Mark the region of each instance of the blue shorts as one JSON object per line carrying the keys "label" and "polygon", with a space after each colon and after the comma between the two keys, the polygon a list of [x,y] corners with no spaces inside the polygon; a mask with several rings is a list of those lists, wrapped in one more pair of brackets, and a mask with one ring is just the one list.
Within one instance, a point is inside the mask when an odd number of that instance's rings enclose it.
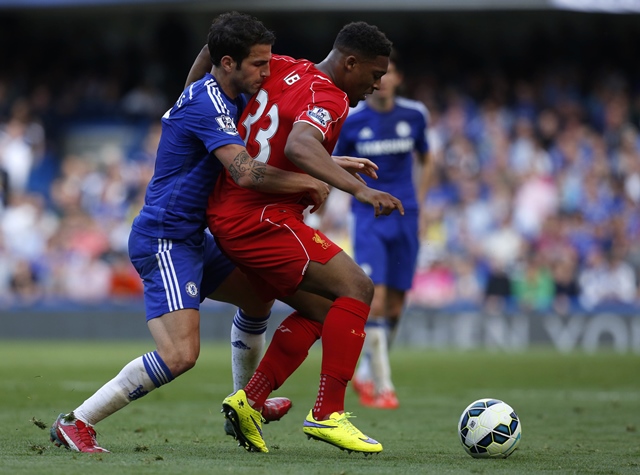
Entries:
{"label": "blue shorts", "polygon": [[178,240],[155,238],[144,235],[132,229],[129,238],[129,255],[133,265],[143,280],[146,319],[149,320],[177,310],[190,308],[199,309],[200,303],[217,288],[236,267],[218,248],[213,237],[207,232],[186,240]]}
{"label": "blue shorts", "polygon": [[356,216],[354,220],[354,246],[355,260],[372,280],[375,285],[384,285],[390,288],[405,291],[411,289],[419,249],[418,226],[418,217],[416,213],[407,213],[403,216],[396,213],[386,216],[374,217],[372,210],[369,216]]}

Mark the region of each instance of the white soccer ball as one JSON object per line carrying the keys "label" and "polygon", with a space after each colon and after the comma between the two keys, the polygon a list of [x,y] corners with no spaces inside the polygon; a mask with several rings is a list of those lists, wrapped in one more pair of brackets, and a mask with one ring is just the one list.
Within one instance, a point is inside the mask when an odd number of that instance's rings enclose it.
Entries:
{"label": "white soccer ball", "polygon": [[501,400],[486,398],[472,402],[462,413],[458,425],[458,434],[465,451],[474,458],[507,457],[513,453],[519,445],[521,437],[521,423],[513,408]]}

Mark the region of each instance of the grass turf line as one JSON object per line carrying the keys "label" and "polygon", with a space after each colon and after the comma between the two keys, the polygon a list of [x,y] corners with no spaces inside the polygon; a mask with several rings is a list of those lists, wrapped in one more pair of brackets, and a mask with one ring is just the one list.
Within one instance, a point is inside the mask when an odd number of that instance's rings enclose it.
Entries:
{"label": "grass turf line", "polygon": [[[282,421],[264,426],[270,454],[249,454],[223,433],[220,403],[231,390],[230,351],[227,345],[204,343],[197,367],[170,384],[133,403],[97,426],[99,443],[114,453],[110,454],[79,454],[55,447],[48,440],[48,428],[58,413],[72,410],[134,358],[153,348],[151,342],[0,342],[0,473],[23,474],[174,474],[226,473],[269,474],[461,474],[472,473],[635,474],[640,472],[640,355],[607,353],[563,355],[550,350],[536,350],[522,353],[430,351],[398,348],[392,351],[392,368],[402,408],[394,412],[359,408],[355,394],[348,388],[346,410],[354,412],[356,427],[384,444],[383,454],[370,457],[347,453],[317,441],[308,441],[302,432],[302,421],[315,400],[320,364],[320,349],[314,347],[307,361],[276,394],[291,397],[295,406]],[[456,426],[460,413],[471,401],[483,397],[500,398],[512,405],[522,420],[523,438],[519,449],[507,460],[475,460],[465,454],[457,439]]]}

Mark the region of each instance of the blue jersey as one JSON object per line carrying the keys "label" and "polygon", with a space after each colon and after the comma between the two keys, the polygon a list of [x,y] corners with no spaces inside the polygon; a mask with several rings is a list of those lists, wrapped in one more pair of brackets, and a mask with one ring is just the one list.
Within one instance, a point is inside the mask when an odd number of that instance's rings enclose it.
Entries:
{"label": "blue jersey", "polygon": [[[426,107],[420,102],[403,98],[396,98],[394,108],[388,112],[380,112],[373,109],[364,101],[351,110],[342,128],[339,139],[333,154],[337,156],[351,156],[368,158],[378,165],[378,180],[363,176],[368,185],[373,188],[390,193],[401,200],[406,211],[417,211],[416,194],[412,177],[413,165],[413,151],[424,153],[428,151],[427,132],[428,113]],[[370,205],[361,203],[352,199],[352,210],[357,215],[372,214]]]}
{"label": "blue jersey", "polygon": [[237,121],[246,103],[246,99],[241,94],[235,101],[225,95],[211,74],[206,74],[204,78],[193,83],[185,89],[175,104],[162,118],[162,132],[157,153],[154,174],[147,188],[143,207],[131,226],[139,233],[151,237],[178,239],[187,239],[195,233],[202,233],[206,227],[205,213],[208,199],[223,166],[213,154],[217,148],[231,144],[245,145],[236,128]]}

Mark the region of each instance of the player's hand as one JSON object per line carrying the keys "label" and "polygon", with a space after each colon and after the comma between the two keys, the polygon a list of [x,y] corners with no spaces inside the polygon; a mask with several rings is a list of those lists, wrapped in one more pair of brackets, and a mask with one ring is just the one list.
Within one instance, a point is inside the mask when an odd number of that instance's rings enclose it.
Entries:
{"label": "player's hand", "polygon": [[400,200],[388,193],[366,187],[354,195],[357,200],[363,203],[370,203],[374,208],[375,216],[377,217],[381,215],[388,215],[397,209],[400,214],[404,216],[404,209]]}
{"label": "player's hand", "polygon": [[378,167],[375,163],[368,159],[348,156],[331,156],[334,162],[353,175],[363,183],[365,183],[363,179],[357,174],[362,173],[374,179],[378,178],[376,171]]}
{"label": "player's hand", "polygon": [[327,198],[330,191],[330,187],[325,183],[321,181],[314,178],[309,177],[310,179],[309,189],[308,189],[307,193],[301,202],[302,203],[312,206],[310,213],[312,214],[318,210]]}

